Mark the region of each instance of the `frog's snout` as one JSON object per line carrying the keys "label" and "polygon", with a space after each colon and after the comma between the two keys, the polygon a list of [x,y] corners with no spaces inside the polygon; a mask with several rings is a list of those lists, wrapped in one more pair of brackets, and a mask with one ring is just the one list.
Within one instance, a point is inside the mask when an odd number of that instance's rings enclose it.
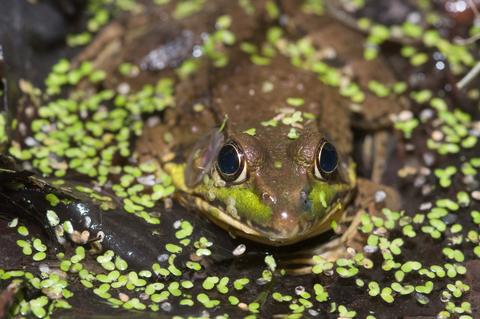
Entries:
{"label": "frog's snout", "polygon": [[286,210],[281,210],[283,211],[274,212],[272,223],[275,234],[283,238],[290,238],[294,236],[298,233],[299,227],[298,223],[297,218],[293,217],[292,213]]}
{"label": "frog's snout", "polygon": [[309,202],[308,202],[306,193],[303,189],[295,192],[284,190],[275,193],[266,191],[262,192],[262,200],[271,208],[272,214],[271,224],[269,225],[272,233],[271,235],[272,239],[279,240],[285,239],[285,240],[294,238],[308,231],[308,229],[313,222],[312,215],[308,213]]}

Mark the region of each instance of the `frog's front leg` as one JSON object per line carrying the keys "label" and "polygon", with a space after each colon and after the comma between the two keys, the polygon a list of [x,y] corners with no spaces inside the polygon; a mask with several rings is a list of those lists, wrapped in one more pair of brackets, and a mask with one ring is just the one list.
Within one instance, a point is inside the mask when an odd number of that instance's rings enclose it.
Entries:
{"label": "frog's front leg", "polygon": [[339,223],[336,232],[343,235],[338,238],[337,247],[323,254],[326,259],[333,260],[347,255],[347,248],[351,248],[357,252],[363,249],[366,237],[358,231],[361,223],[362,215],[367,214],[370,216],[383,217],[382,209],[387,208],[393,210],[398,210],[401,206],[401,198],[398,192],[394,189],[385,185],[381,185],[367,179],[358,179],[358,193],[353,206],[350,210],[346,212],[343,219]]}

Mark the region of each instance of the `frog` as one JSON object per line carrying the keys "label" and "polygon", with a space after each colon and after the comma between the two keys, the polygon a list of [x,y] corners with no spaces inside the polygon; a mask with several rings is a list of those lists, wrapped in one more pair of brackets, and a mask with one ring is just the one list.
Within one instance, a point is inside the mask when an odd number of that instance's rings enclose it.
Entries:
{"label": "frog", "polygon": [[[278,53],[270,59],[268,65],[257,65],[249,59],[249,55],[237,48],[230,49],[235,62],[223,68],[206,71],[208,94],[201,102],[187,103],[181,114],[174,114],[173,127],[157,126],[146,129],[138,142],[137,150],[141,153],[157,156],[165,169],[172,177],[177,190],[175,197],[183,206],[200,213],[232,235],[270,246],[287,246],[313,239],[330,231],[335,224],[343,224],[336,230],[343,235],[336,240],[321,244],[315,252],[333,259],[346,254],[346,247],[357,246],[359,217],[366,210],[353,208],[375,206],[375,193],[387,194],[387,206],[395,210],[400,204],[400,198],[394,190],[380,184],[387,159],[385,148],[392,116],[404,107],[392,97],[381,98],[366,89],[369,80],[374,79],[382,83],[394,83],[395,79],[382,56],[373,61],[364,61],[360,34],[334,19],[327,17],[308,17],[293,2],[285,2],[283,9],[289,20],[283,28],[297,35],[300,29],[309,30],[301,37],[318,50],[319,55],[334,56],[331,60],[349,61],[342,66],[342,71],[356,80],[359,86],[365,89],[365,98],[361,106],[340,95],[339,89],[323,83],[313,71],[295,65],[281,47],[281,40],[277,47]],[[370,133],[370,143],[365,143],[363,153],[367,154],[371,173],[370,178],[360,178],[356,171],[357,162],[353,159],[354,135],[352,127]],[[174,132],[175,140],[169,148],[161,138],[167,132]],[[168,154],[171,149],[183,152],[170,161],[162,161],[162,154]],[[191,110],[200,105],[201,111]]]}

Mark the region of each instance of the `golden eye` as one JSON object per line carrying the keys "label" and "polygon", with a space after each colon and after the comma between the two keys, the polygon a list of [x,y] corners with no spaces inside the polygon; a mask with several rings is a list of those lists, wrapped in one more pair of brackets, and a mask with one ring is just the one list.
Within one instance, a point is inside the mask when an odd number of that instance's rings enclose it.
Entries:
{"label": "golden eye", "polygon": [[220,149],[217,157],[216,168],[223,180],[230,183],[240,183],[247,179],[247,167],[244,154],[242,149],[234,142],[229,142]]}
{"label": "golden eye", "polygon": [[314,172],[316,177],[320,179],[326,179],[330,174],[334,173],[337,168],[338,164],[338,155],[336,150],[334,146],[330,142],[326,141],[322,141],[318,148],[315,160],[315,168]]}

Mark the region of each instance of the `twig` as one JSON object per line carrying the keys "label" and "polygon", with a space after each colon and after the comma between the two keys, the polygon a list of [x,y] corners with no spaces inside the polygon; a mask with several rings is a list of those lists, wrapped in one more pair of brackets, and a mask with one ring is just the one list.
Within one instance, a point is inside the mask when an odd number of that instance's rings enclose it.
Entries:
{"label": "twig", "polygon": [[457,83],[457,88],[460,90],[462,90],[472,81],[480,74],[480,62],[477,62],[477,64]]}
{"label": "twig", "polygon": [[461,38],[455,38],[454,40],[455,44],[463,45],[467,45],[472,44],[478,40],[480,40],[480,34],[478,34],[471,37],[465,39]]}

